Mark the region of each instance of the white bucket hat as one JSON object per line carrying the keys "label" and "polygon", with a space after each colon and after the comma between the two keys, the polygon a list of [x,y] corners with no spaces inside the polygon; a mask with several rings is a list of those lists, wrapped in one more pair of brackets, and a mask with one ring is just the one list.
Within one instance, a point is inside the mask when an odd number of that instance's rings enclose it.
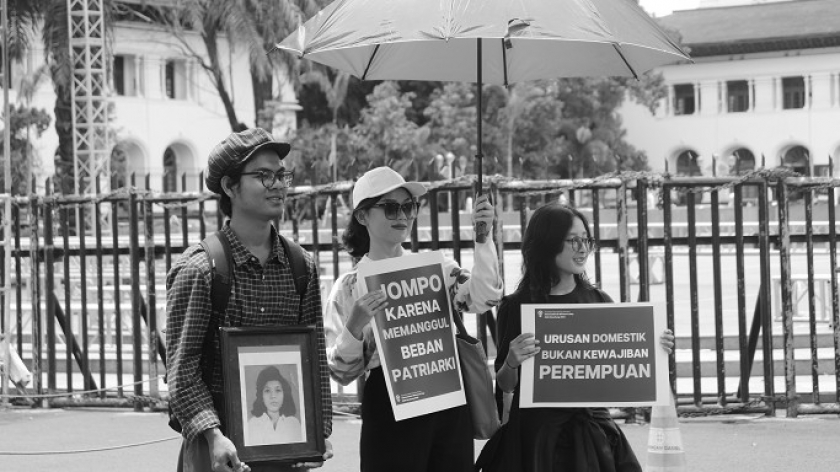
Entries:
{"label": "white bucket hat", "polygon": [[380,196],[390,192],[395,189],[400,188],[405,188],[415,199],[427,192],[426,188],[421,183],[415,182],[406,182],[402,176],[388,166],[383,166],[372,169],[361,176],[354,185],[352,196],[353,209],[355,210],[358,204],[366,199]]}

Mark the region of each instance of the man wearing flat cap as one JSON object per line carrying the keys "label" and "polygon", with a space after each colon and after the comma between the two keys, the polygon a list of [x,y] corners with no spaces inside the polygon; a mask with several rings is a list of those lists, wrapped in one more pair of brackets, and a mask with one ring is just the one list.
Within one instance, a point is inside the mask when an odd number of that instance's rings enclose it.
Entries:
{"label": "man wearing flat cap", "polygon": [[[289,144],[278,142],[265,130],[256,128],[231,134],[211,151],[205,176],[207,188],[220,196],[219,207],[228,218],[220,231],[231,247],[231,291],[226,310],[221,319],[211,316],[212,308],[211,292],[212,270],[203,246],[197,243],[186,250],[167,275],[167,370],[172,414],[181,426],[183,442],[178,462],[178,472],[220,472],[301,470],[301,467],[319,467],[322,462],[298,464],[294,470],[280,464],[260,463],[246,465],[240,461],[234,443],[221,432],[221,411],[224,407],[221,352],[217,328],[209,326],[213,320],[224,326],[250,327],[255,326],[315,325],[318,338],[324,437],[329,437],[332,427],[332,414],[329,374],[326,358],[318,272],[311,255],[305,252],[308,280],[305,294],[301,298],[295,287],[293,269],[280,235],[272,224],[283,212],[287,189],[292,183],[293,173],[285,168],[283,160],[290,151]],[[324,461],[333,455],[328,441]]]}

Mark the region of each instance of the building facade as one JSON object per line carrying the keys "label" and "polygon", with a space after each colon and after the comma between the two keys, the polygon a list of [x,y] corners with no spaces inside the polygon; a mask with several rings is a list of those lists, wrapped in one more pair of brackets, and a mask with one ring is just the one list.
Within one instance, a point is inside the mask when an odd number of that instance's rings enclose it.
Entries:
{"label": "building facade", "polygon": [[[738,175],[763,165],[769,168],[784,165],[806,176],[829,176],[829,157],[836,163],[840,157],[840,0],[799,0],[761,3],[677,11],[658,20],[666,27],[679,33],[694,62],[659,67],[668,88],[668,98],[662,101],[655,115],[637,104],[629,103],[621,109],[628,141],[646,152],[652,169],[682,175]],[[839,175],[835,164],[834,175]]]}
{"label": "building facade", "polygon": [[[186,175],[186,190],[198,190],[198,174],[205,168],[207,156],[214,145],[232,131],[222,103],[208,75],[194,56],[186,52],[186,47],[162,27],[143,22],[123,19],[112,24],[109,93],[111,99],[110,118],[113,148],[111,166],[117,187],[130,184],[130,174],[136,174],[136,186],[144,186],[143,177],[149,174],[151,188],[160,191],[181,190],[181,177]],[[231,44],[222,36],[219,43],[226,83],[239,121],[250,127],[255,125],[255,114],[247,47]],[[31,40],[32,47],[23,60],[12,64],[10,99],[11,103],[44,109],[52,115],[55,104],[53,86],[48,79],[42,81],[30,98],[20,93],[21,82],[44,65],[44,49],[38,36]],[[275,118],[275,137],[282,139],[295,129],[295,113],[299,108],[290,82],[283,76],[276,78],[275,95],[281,103]],[[53,123],[45,134],[34,142],[36,154],[33,158],[37,192],[44,192],[44,180],[54,174],[53,157],[58,146],[58,138]],[[193,51],[204,51],[202,40],[197,34],[191,34],[185,39]]]}

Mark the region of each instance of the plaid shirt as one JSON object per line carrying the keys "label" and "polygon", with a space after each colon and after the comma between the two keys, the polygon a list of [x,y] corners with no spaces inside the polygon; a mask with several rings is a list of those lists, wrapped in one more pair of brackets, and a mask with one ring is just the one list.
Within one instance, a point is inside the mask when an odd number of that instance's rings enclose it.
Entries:
{"label": "plaid shirt", "polygon": [[[213,396],[222,398],[223,388],[221,351],[217,335],[212,352],[204,352],[204,345],[211,314],[211,270],[201,244],[189,247],[171,269],[167,276],[167,369],[171,407],[183,428],[182,435],[189,441],[205,430],[220,426],[220,419],[212,400]],[[232,272],[233,286],[223,324],[227,326],[260,326],[315,325],[319,347],[322,405],[325,437],[329,437],[332,429],[332,408],[328,366],[325,353],[325,342],[318,273],[311,256],[305,252],[310,277],[302,305],[302,313],[298,317],[299,297],[295,288],[291,269],[277,232],[272,228],[272,253],[264,266],[246,249],[227,224],[221,229],[229,240],[233,258]],[[208,384],[204,379],[212,379]]]}

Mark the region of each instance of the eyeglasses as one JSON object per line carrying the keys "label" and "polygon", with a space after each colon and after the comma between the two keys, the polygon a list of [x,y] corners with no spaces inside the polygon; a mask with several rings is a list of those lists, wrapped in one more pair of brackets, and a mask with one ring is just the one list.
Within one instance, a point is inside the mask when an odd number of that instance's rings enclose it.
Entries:
{"label": "eyeglasses", "polygon": [[400,211],[405,215],[407,219],[411,219],[416,218],[420,204],[415,201],[411,201],[400,204],[401,203],[392,202],[378,203],[372,206],[381,208],[384,210],[385,216],[388,220],[397,220],[399,217]]}
{"label": "eyeglasses", "polygon": [[271,189],[278,180],[281,182],[281,188],[287,188],[291,186],[294,175],[294,171],[286,171],[284,168],[277,171],[261,170],[250,172],[244,172],[239,175],[247,176],[246,175],[258,176],[261,182],[266,189]]}
{"label": "eyeglasses", "polygon": [[595,240],[592,238],[588,238],[575,237],[564,240],[569,243],[570,243],[573,250],[577,252],[582,250],[587,251],[591,251],[595,246]]}

